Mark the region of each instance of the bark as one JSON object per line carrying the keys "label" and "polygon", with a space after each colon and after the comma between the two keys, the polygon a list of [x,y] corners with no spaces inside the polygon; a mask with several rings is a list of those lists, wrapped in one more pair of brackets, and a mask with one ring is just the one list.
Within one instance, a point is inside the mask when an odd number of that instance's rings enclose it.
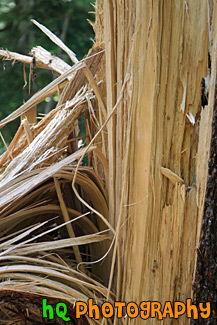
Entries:
{"label": "bark", "polygon": [[[211,90],[210,88],[210,93],[209,104],[215,107],[214,108],[212,126],[212,130],[211,149],[208,167],[208,175],[206,193],[204,208],[204,213],[202,229],[198,251],[195,282],[193,286],[194,298],[195,302],[197,305],[202,301],[211,302],[212,308],[212,313],[209,320],[200,319],[196,321],[192,321],[192,324],[216,324],[217,316],[217,281],[216,283],[217,275],[217,269],[216,265],[217,257],[216,253],[217,249],[216,243],[217,233],[217,224],[216,220],[217,208],[217,153],[217,88],[215,76],[216,76],[216,54],[217,46],[216,41],[217,23],[215,18],[213,29],[213,49],[211,59],[211,67],[213,78],[213,85]],[[217,11],[217,7],[215,6],[214,18],[216,17]],[[212,18],[212,11],[211,16]]]}

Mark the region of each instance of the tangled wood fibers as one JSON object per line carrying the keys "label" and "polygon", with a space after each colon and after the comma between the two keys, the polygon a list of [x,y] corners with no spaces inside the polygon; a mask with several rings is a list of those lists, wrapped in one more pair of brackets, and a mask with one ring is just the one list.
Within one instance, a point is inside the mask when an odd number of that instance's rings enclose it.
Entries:
{"label": "tangled wood fibers", "polygon": [[[92,145],[79,149],[80,140],[87,145],[91,140],[91,124],[101,125],[96,116],[96,96],[103,105],[95,77],[104,53],[100,47],[94,46],[83,60],[79,63],[76,57],[58,38],[42,25],[34,21],[52,40],[67,52],[75,64],[70,66],[41,47],[37,47],[32,50],[36,67],[54,70],[57,74],[57,78],[44,88],[38,92],[14,112],[0,122],[0,127],[7,126],[9,122],[21,116],[21,124],[9,146],[6,145],[6,151],[0,158],[0,320],[1,324],[63,324],[63,320],[57,316],[51,321],[42,319],[42,300],[45,296],[53,307],[59,301],[67,303],[69,315],[73,324],[75,319],[75,300],[86,301],[92,297],[96,303],[102,303],[107,294],[107,289],[104,285],[109,280],[105,262],[99,269],[94,262],[103,258],[107,251],[111,242],[111,228],[106,220],[108,216],[108,199],[105,185],[107,176],[106,160],[100,149]],[[43,117],[37,124],[35,114],[36,105],[58,91],[59,98],[56,108]],[[32,64],[33,57],[1,50],[0,55],[5,59]],[[79,159],[87,153],[89,161],[96,159],[101,167],[100,178],[96,169],[78,164]],[[86,137],[79,137],[78,119],[83,115],[86,119]],[[76,320],[76,324],[87,324],[87,318]],[[111,294],[110,301],[115,298]],[[76,194],[72,187],[76,188]],[[84,200],[84,205],[80,199]]]}
{"label": "tangled wood fibers", "polygon": [[[196,269],[197,251],[201,230],[207,179],[216,80],[217,24],[217,6],[211,1],[174,1],[145,1],[141,0],[111,1],[96,0],[96,18],[94,26],[97,41],[86,58],[79,62],[74,53],[44,26],[35,21],[32,22],[68,55],[75,65],[69,66],[40,47],[33,48],[36,67],[54,70],[58,75],[56,79],[33,96],[13,113],[0,122],[0,128],[22,115],[22,122],[14,138],[1,158],[0,171],[0,275],[1,315],[2,323],[43,323],[39,302],[42,297],[48,297],[53,305],[59,299],[67,302],[72,320],[75,300],[87,301],[90,297],[99,304],[105,301],[133,301],[139,304],[143,301],[159,301],[163,306],[166,301],[185,301],[193,296],[192,285]],[[36,124],[36,105],[57,92],[59,97],[57,107]],[[208,54],[209,50],[212,64],[207,105],[201,106],[201,80],[208,77]],[[111,323],[143,324],[144,320],[139,317],[118,319],[117,312],[112,319],[102,319],[102,324]],[[5,58],[31,64],[33,58],[1,50],[0,55]],[[86,135],[81,140],[78,131],[78,118],[85,116]],[[190,320],[184,315],[177,320],[177,324],[189,324]],[[174,320],[167,317],[161,324],[172,324]],[[86,155],[88,160],[88,166],[81,165]],[[86,146],[80,149],[79,140],[85,141]],[[152,317],[147,323],[154,324],[158,321]],[[82,322],[94,322],[86,316]]]}

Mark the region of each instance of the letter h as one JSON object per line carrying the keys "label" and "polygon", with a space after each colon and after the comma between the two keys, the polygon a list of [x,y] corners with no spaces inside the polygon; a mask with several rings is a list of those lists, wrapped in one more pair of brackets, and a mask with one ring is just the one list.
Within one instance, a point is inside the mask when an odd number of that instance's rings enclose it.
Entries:
{"label": "letter h", "polygon": [[[47,299],[43,299],[42,302],[42,306],[43,318],[54,319],[54,311],[52,306],[48,304],[47,303]],[[49,317],[48,315],[49,313]]]}

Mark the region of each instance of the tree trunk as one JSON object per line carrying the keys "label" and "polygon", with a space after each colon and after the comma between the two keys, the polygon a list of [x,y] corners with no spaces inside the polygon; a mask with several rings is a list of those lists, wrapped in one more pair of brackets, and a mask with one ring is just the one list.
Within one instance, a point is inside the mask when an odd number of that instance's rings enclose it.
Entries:
{"label": "tree trunk", "polygon": [[[111,271],[110,284],[112,280],[117,294],[117,300],[141,302],[146,301],[159,301],[163,306],[166,301],[181,301],[185,303],[187,298],[192,298],[192,285],[194,280],[197,251],[201,229],[207,178],[216,73],[216,26],[211,26],[210,17],[216,17],[216,4],[212,13],[211,2],[201,1],[152,1],[134,0],[119,1],[97,0],[95,30],[97,43],[104,42],[106,57],[105,67],[106,91],[102,89],[107,105],[107,112],[111,113],[116,102],[121,100],[108,125],[108,148],[107,157],[109,164],[109,194],[110,222],[117,230],[117,240],[113,255],[116,259],[115,269]],[[212,49],[212,69],[208,106],[201,98],[201,83],[208,79],[209,32],[213,38]],[[191,321],[184,315],[178,319],[180,324],[186,324]],[[139,324],[144,321],[139,317],[128,322]],[[151,318],[149,324],[156,323],[156,318]],[[171,320],[167,317],[164,321],[167,325]]]}

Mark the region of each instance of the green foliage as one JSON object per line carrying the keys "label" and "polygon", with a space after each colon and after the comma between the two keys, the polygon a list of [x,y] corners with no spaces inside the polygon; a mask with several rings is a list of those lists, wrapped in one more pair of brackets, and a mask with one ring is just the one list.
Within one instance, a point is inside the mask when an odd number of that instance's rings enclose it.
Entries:
{"label": "green foliage", "polygon": [[[47,27],[54,33],[63,40],[66,45],[74,51],[79,59],[84,56],[92,45],[91,39],[94,35],[92,28],[87,21],[87,18],[94,19],[87,12],[93,9],[89,0],[54,0],[50,1],[44,0],[0,0],[0,44],[1,48],[27,55],[33,47],[39,45],[56,55],[62,58],[71,65],[68,56],[64,53],[43,34],[30,20],[35,19],[39,22]],[[36,79],[31,81],[31,90],[29,94],[29,84],[24,88],[24,81],[23,64],[17,62],[13,65],[11,61],[0,61],[0,120],[16,109],[34,93],[50,82],[54,77],[53,72],[36,69]],[[2,130],[7,142],[9,143],[20,121],[15,121]],[[39,111],[44,111],[46,102],[43,104],[39,105]],[[29,66],[25,67],[27,79],[29,75]],[[0,152],[3,143],[0,139]]]}

